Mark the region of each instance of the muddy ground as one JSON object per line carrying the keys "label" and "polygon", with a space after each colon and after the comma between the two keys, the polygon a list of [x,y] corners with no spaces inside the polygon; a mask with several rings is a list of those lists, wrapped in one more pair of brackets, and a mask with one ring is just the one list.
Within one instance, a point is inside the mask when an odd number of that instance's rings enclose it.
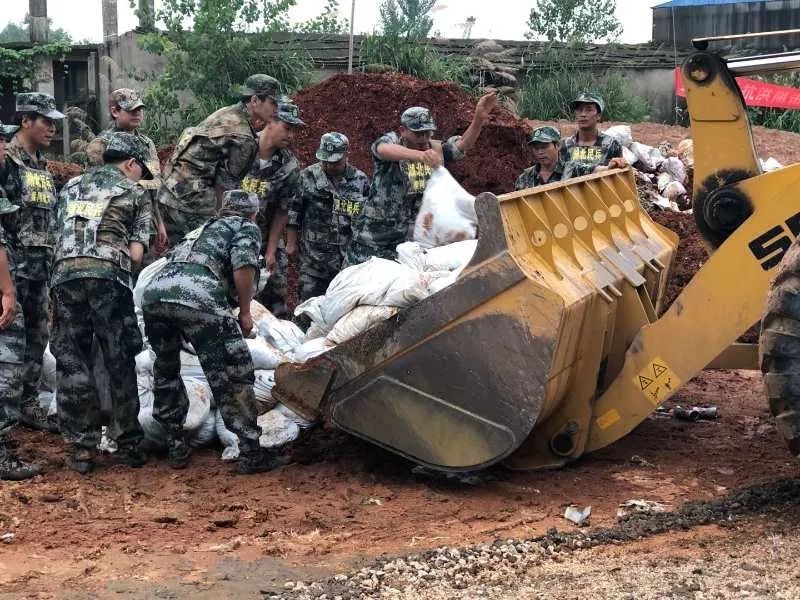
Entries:
{"label": "muddy ground", "polygon": [[[441,546],[460,546],[506,538],[528,538],[546,533],[551,528],[569,532],[577,529],[562,518],[566,505],[592,506],[591,527],[613,527],[619,502],[647,498],[674,510],[687,501],[720,498],[741,487],[795,476],[798,467],[781,444],[763,400],[759,374],[745,371],[723,372],[707,371],[686,386],[671,403],[719,405],[720,419],[690,423],[653,415],[625,439],[556,472],[516,473],[497,466],[472,485],[416,479],[407,463],[337,431],[323,428],[312,430],[292,451],[293,462],[275,472],[248,477],[233,475],[230,466],[219,461],[219,448],[199,450],[187,471],[173,471],[159,458],[138,471],[105,464],[90,477],[81,477],[63,467],[64,446],[58,436],[19,430],[12,433],[22,455],[45,464],[46,474],[24,483],[4,482],[0,488],[1,533],[14,533],[12,543],[0,544],[0,598],[105,597],[123,592],[129,597],[260,597],[261,591],[282,592],[285,581],[318,580],[368,564],[380,556],[403,555]],[[707,533],[688,530],[679,545],[691,545]]]}

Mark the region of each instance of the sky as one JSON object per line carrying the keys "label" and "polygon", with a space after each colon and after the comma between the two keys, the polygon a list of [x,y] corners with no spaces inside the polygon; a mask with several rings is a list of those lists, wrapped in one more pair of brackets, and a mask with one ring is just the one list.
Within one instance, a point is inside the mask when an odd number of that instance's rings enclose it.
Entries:
{"label": "sky", "polygon": [[[471,38],[522,39],[527,30],[526,23],[533,1],[519,0],[439,0],[434,10],[434,30],[442,37],[462,37],[465,20],[471,16],[477,18],[472,30]],[[53,20],[54,26],[63,28],[77,41],[102,42],[101,0],[48,0],[48,16]],[[634,43],[650,41],[652,32],[652,7],[665,0],[617,0],[617,15],[624,28],[620,42]],[[378,19],[377,1],[356,0],[354,27],[357,33],[371,32],[376,26]],[[28,11],[29,0],[0,0],[3,6],[0,16],[0,30],[9,22],[20,22]],[[297,0],[297,4],[291,12],[293,19],[299,21],[315,16],[325,4],[325,0]],[[118,0],[118,20],[120,33],[133,29],[137,22],[128,0]],[[340,0],[342,14],[349,19],[352,0]],[[156,8],[160,5],[160,0],[156,0]]]}

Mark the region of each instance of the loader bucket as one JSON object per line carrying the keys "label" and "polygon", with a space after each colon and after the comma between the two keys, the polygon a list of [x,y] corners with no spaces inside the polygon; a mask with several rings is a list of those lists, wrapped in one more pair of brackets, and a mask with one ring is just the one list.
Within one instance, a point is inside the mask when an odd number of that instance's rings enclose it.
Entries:
{"label": "loader bucket", "polygon": [[505,459],[514,468],[556,467],[579,457],[586,443],[593,402],[604,383],[621,367],[624,353],[641,324],[654,321],[678,237],[654,223],[641,211],[631,170],[617,170],[500,196],[484,193],[475,200],[480,230],[477,248],[472,260],[452,285],[305,364],[281,364],[277,370],[274,396],[307,418],[321,418],[346,431],[421,464],[445,471],[476,470]]}

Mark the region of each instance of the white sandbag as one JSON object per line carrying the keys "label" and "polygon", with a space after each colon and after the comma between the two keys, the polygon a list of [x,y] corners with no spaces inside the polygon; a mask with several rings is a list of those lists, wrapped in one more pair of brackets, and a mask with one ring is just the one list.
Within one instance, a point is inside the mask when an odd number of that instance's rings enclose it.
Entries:
{"label": "white sandbag", "polygon": [[307,331],[306,330],[305,341],[308,341],[322,337],[325,337],[326,333],[317,323],[312,322]]}
{"label": "white sandbag", "polygon": [[423,247],[435,247],[467,239],[475,239],[477,235],[477,217],[474,206],[475,198],[463,189],[444,166],[433,170],[426,185],[421,206],[415,222],[413,240],[420,243]]}
{"label": "white sandbag", "polygon": [[477,237],[477,217],[474,206],[475,197],[465,191],[443,166],[433,170],[425,189],[421,206],[415,222],[413,240],[418,242],[424,247],[434,247],[466,239],[473,239]]}
{"label": "white sandbag", "polygon": [[372,326],[393,316],[398,312],[398,308],[390,306],[375,306],[363,305],[355,308],[340,319],[334,326],[326,338],[333,344],[339,344],[360,334],[372,327]]}
{"label": "white sandbag", "polygon": [[313,358],[320,355],[334,347],[334,344],[324,337],[310,340],[297,347],[287,355],[289,361],[296,363],[304,363]]}
{"label": "white sandbag", "polygon": [[246,343],[250,352],[255,370],[274,370],[280,364],[287,361],[286,355],[278,350],[270,344],[262,337],[258,337],[253,339],[245,339]]}
{"label": "white sandbag", "polygon": [[767,160],[759,159],[763,172],[769,172],[777,170],[783,168],[783,165],[773,157],[769,157]]}
{"label": "white sandbag", "polygon": [[630,146],[631,151],[635,154],[639,162],[649,171],[655,171],[664,162],[665,158],[658,149],[647,145],[636,142],[632,142]]}
{"label": "white sandbag", "polygon": [[205,375],[199,360],[197,356],[184,350],[180,350],[180,357],[181,367],[180,374],[182,378],[197,378],[205,380]]}
{"label": "white sandbag", "polygon": [[54,399],[54,392],[45,390],[39,392],[37,398],[40,409],[41,408],[49,411],[50,408],[53,403]]}
{"label": "white sandbag", "polygon": [[[303,343],[305,339],[305,335],[299,327],[290,321],[278,319],[273,316],[260,319],[256,324],[259,334],[269,344],[280,353],[287,354],[292,351],[295,347]],[[263,367],[266,368],[275,368],[273,367]]]}
{"label": "white sandbag", "polygon": [[[669,157],[664,160],[660,167],[659,182],[659,186],[663,175],[668,175],[669,179],[668,183],[675,181],[684,184],[687,180],[687,174],[685,165],[678,157]],[[659,189],[663,191],[663,187]]]}
{"label": "white sandbag", "polygon": [[678,156],[686,166],[691,168],[694,166],[693,145],[693,139],[683,139],[678,145],[676,149]]}
{"label": "white sandbag", "polygon": [[43,357],[41,377],[39,385],[39,390],[53,392],[56,388],[56,360],[50,351],[48,343],[44,351]]}
{"label": "white sandbag", "polygon": [[622,155],[623,157],[629,165],[633,165],[639,158],[627,147],[622,146]]}
{"label": "white sandbag", "polygon": [[217,436],[224,448],[223,452],[221,457],[223,461],[230,461],[238,459],[240,451],[239,448],[239,440],[237,435],[227,429],[221,414],[219,411],[213,411],[215,418],[215,430]]}
{"label": "white sandbag", "polygon": [[428,249],[425,254],[425,271],[450,271],[461,270],[468,264],[475,252],[477,247],[477,240],[466,240],[442,246]]}
{"label": "white sandbag", "polygon": [[617,141],[624,148],[628,148],[633,142],[631,127],[628,125],[615,125],[605,130],[604,133]]}
{"label": "white sandbag", "polygon": [[258,412],[262,413],[273,408],[276,402],[272,397],[272,390],[275,384],[275,370],[257,370],[253,373],[255,378],[253,387],[256,400],[260,405],[261,410]]}
{"label": "white sandbag", "polygon": [[305,419],[285,405],[286,404],[279,403],[274,410],[280,413],[296,424],[302,429],[306,429],[314,424],[314,422]]}
{"label": "white sandbag", "polygon": [[133,291],[133,298],[135,307],[141,308],[143,294],[148,283],[166,266],[168,261],[166,257],[162,257],[144,268],[142,270],[139,274]]}
{"label": "white sandbag", "polygon": [[215,410],[210,410],[200,427],[193,432],[189,440],[190,446],[197,448],[206,446],[212,443],[217,437],[215,423]]}
{"label": "white sandbag", "polygon": [[262,430],[262,434],[259,439],[260,446],[273,449],[278,448],[286,444],[295,440],[299,437],[300,429],[298,425],[281,412],[276,409],[268,412],[258,417],[258,424]]}
{"label": "white sandbag", "polygon": [[669,201],[674,202],[679,198],[686,195],[688,193],[685,187],[680,182],[676,181],[671,181],[662,191],[663,196]]}
{"label": "white sandbag", "polygon": [[136,367],[135,367],[137,375],[153,375],[153,366],[155,359],[155,354],[152,350],[148,348],[136,355],[135,360]]}
{"label": "white sandbag", "polygon": [[396,246],[396,250],[398,258],[398,262],[418,271],[426,271],[425,250],[418,242],[409,241],[400,244]]}
{"label": "white sandbag", "polygon": [[421,300],[426,296],[426,287],[430,280],[428,275],[406,265],[373,256],[366,262],[346,268],[335,277],[329,286],[325,296],[311,298],[297,307],[295,315],[306,315],[327,334],[339,319],[359,305],[388,305],[403,308]]}
{"label": "white sandbag", "polygon": [[457,279],[460,274],[461,270],[454,271],[450,271],[434,272],[438,276],[433,277],[427,288],[428,295],[432,295],[452,285]]}
{"label": "white sandbag", "polygon": [[152,389],[152,377],[141,375],[137,377],[138,393],[140,407],[138,417],[139,422],[144,432],[145,442],[154,449],[162,449],[166,447],[166,431],[152,416],[154,397]]}
{"label": "white sandbag", "polygon": [[189,407],[183,427],[184,431],[194,432],[201,428],[211,409],[213,394],[205,379],[206,378],[188,377],[181,376],[189,403]]}

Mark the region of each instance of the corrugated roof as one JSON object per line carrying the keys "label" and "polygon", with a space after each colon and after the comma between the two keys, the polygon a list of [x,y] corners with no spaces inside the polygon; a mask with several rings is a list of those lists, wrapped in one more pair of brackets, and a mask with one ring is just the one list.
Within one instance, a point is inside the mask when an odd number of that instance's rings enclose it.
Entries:
{"label": "corrugated roof", "polygon": [[651,8],[661,8],[682,7],[693,6],[716,5],[761,2],[765,0],[672,0],[658,5]]}

